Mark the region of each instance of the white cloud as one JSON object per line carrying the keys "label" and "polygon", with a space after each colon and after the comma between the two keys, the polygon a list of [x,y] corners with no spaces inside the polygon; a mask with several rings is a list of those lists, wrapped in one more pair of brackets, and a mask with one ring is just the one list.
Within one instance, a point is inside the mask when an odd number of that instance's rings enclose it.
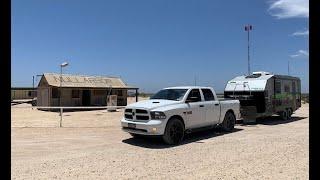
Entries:
{"label": "white cloud", "polygon": [[305,30],[307,31],[298,31],[293,33],[292,36],[308,36],[309,34],[309,30]]}
{"label": "white cloud", "polygon": [[294,58],[304,56],[309,57],[309,52],[308,52],[305,50],[300,50],[295,54],[289,56],[292,58]]}
{"label": "white cloud", "polygon": [[268,9],[271,15],[277,17],[278,19],[291,18],[300,17],[309,18],[309,1],[307,0],[276,0],[271,2],[269,9]]}

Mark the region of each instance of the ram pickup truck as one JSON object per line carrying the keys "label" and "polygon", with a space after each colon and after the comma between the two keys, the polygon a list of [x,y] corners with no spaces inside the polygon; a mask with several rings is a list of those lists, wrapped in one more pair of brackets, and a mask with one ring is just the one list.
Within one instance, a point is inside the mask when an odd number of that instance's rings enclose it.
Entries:
{"label": "ram pickup truck", "polygon": [[195,131],[219,126],[226,131],[232,131],[234,127],[236,119],[240,119],[240,104],[239,100],[218,99],[214,89],[210,87],[188,86],[181,87],[170,87],[161,90],[147,100],[136,102],[125,107],[124,116],[121,120],[121,124],[123,131],[130,133],[134,137],[145,135],[160,135],[166,144],[177,144],[182,141],[185,133],[189,133]]}

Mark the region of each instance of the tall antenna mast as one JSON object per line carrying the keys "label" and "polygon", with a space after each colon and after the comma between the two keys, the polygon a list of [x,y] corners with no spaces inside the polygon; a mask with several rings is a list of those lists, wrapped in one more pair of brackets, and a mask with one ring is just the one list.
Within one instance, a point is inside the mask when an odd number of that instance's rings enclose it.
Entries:
{"label": "tall antenna mast", "polygon": [[250,75],[250,52],[249,54],[250,50],[249,52],[250,48],[250,44],[249,33],[252,29],[252,25],[248,24],[249,25],[245,25],[245,31],[249,32],[247,34],[248,48],[248,75]]}
{"label": "tall antenna mast", "polygon": [[289,70],[290,65],[290,61],[288,59],[288,75],[290,75],[290,68]]}

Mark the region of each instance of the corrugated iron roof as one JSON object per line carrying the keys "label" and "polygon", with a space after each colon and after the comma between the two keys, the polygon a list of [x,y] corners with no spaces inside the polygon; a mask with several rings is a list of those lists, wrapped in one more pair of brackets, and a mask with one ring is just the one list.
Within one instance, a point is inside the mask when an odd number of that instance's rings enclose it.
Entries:
{"label": "corrugated iron roof", "polygon": [[[111,88],[109,87],[116,88],[133,88],[135,87],[129,86],[128,86],[118,77],[112,77],[96,76],[78,75],[62,74],[62,87],[79,87],[100,88]],[[44,73],[43,75],[49,86],[60,87],[60,74],[54,73]]]}

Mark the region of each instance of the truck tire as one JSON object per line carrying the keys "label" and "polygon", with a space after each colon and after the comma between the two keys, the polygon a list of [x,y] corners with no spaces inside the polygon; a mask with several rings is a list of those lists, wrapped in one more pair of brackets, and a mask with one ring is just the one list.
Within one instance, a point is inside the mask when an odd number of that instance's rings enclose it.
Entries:
{"label": "truck tire", "polygon": [[235,123],[236,119],[233,113],[229,111],[225,114],[225,115],[224,119],[222,123],[222,129],[225,131],[229,132],[233,130],[234,128]]}
{"label": "truck tire", "polygon": [[166,126],[164,134],[162,137],[163,141],[167,144],[173,145],[174,144],[178,144],[183,140],[184,134],[185,128],[184,130],[184,125],[180,119],[174,118],[170,120],[169,120]]}

